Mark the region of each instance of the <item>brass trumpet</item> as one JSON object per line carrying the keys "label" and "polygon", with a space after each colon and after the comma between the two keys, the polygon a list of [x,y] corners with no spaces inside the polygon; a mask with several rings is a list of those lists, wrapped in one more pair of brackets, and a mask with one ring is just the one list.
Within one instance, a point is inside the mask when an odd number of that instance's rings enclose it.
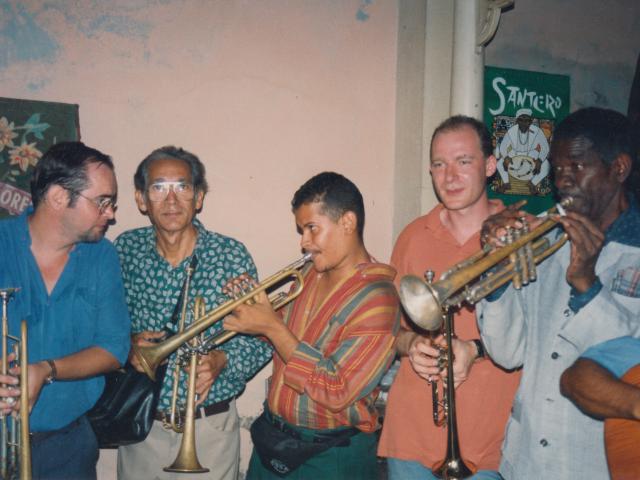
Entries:
{"label": "brass trumpet", "polygon": [[9,364],[7,358],[9,351],[9,340],[13,341],[13,352],[15,356],[15,362],[21,366],[20,373],[20,411],[18,417],[11,415],[10,417],[0,414],[0,478],[10,480],[16,479],[25,480],[30,480],[32,476],[31,467],[31,454],[29,438],[29,419],[27,341],[27,325],[25,319],[21,323],[21,333],[19,338],[8,334],[8,322],[7,307],[10,297],[18,289],[12,288],[0,289],[0,296],[2,303],[2,335],[1,339],[2,347],[2,356],[1,373],[6,376],[9,371]]}
{"label": "brass trumpet", "polygon": [[[301,258],[261,282],[254,288],[238,298],[229,300],[201,317],[198,322],[193,323],[182,331],[163,341],[153,346],[141,346],[133,345],[132,349],[146,373],[151,379],[155,380],[155,372],[158,366],[172,353],[182,346],[191,351],[195,348],[188,345],[190,340],[229,314],[240,305],[251,301],[259,293],[280,285],[288,279],[295,281],[295,289],[288,293],[282,292],[272,295],[269,299],[274,309],[278,309],[295,299],[302,291],[304,282],[300,270],[312,255],[307,253]],[[198,348],[198,353],[206,353],[232,338],[237,332],[222,331],[203,340]]]}
{"label": "brass trumpet", "polygon": [[[509,229],[505,247],[492,249],[488,246],[454,266],[442,275],[439,281],[431,284],[414,275],[403,276],[400,283],[399,294],[404,309],[414,323],[425,330],[437,330],[443,322],[442,312],[454,307],[459,308],[463,303],[474,304],[509,281],[513,282],[514,288],[518,289],[536,279],[535,266],[562,247],[569,237],[563,233],[555,243],[551,243],[548,238],[539,238],[557,225],[557,220],[548,218],[531,232],[523,218],[523,229],[517,230]],[[566,197],[556,206],[547,211],[546,215],[561,212],[574,201],[571,197]],[[506,258],[507,264],[501,264]],[[483,274],[487,275],[483,278],[479,278]],[[489,271],[495,267],[496,271]]]}

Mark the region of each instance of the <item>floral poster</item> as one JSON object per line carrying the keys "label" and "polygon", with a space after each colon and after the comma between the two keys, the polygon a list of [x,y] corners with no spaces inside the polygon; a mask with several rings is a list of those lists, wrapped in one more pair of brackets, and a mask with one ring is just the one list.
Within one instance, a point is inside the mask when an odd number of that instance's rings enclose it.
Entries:
{"label": "floral poster", "polygon": [[79,132],[78,105],[5,98],[0,97],[0,218],[19,214],[29,205],[31,200],[29,183],[33,169],[42,155],[51,145],[63,141],[79,140]]}
{"label": "floral poster", "polygon": [[555,125],[569,113],[570,78],[568,76],[492,67],[485,67],[484,119],[493,136],[494,153],[497,160],[497,173],[489,180],[489,197],[502,199],[505,204],[510,204],[524,198],[528,200],[526,209],[533,213],[538,213],[549,208],[553,203],[552,180],[548,155]]}

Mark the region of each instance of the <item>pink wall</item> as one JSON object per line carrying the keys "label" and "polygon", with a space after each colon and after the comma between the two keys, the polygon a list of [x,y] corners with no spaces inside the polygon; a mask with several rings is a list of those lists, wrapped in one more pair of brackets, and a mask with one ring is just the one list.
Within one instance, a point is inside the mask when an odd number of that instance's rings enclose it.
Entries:
{"label": "pink wall", "polygon": [[43,6],[41,1],[0,1],[1,22],[21,24],[26,42],[9,41],[5,61],[0,57],[1,96],[79,103],[82,140],[114,156],[120,185],[118,224],[108,232],[110,237],[147,221],[134,208],[131,177],[138,162],[155,147],[173,143],[197,153],[207,166],[211,189],[201,217],[207,226],[245,241],[263,275],[281,266],[298,255],[298,244],[288,204],[295,189],[310,176],[325,169],[339,170],[358,184],[365,198],[368,216],[366,239],[371,253],[385,261],[391,250],[391,185],[395,92],[396,2],[344,1],[216,1],[122,2],[58,2],[57,6]]}

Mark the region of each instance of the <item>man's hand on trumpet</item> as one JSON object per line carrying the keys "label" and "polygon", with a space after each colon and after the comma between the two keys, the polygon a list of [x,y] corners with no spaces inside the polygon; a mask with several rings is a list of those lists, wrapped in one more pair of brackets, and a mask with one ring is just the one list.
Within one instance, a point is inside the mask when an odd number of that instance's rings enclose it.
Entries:
{"label": "man's hand on trumpet", "polygon": [[[218,350],[213,350],[206,355],[199,355],[196,371],[196,394],[198,395],[196,405],[200,405],[206,398],[208,393],[219,374],[227,366],[227,357],[224,351]],[[185,366],[185,371],[188,371],[188,366]],[[185,376],[185,381],[188,381],[188,377]]]}
{"label": "man's hand on trumpet", "polygon": [[[8,375],[0,375],[0,413],[6,415],[20,410],[20,391],[19,378],[21,370],[21,366],[14,366],[9,369]],[[50,372],[50,365],[46,362],[39,362],[28,366],[28,385],[29,411],[31,411],[39,396],[41,390]],[[14,361],[15,356],[12,352],[7,358],[9,364]]]}
{"label": "man's hand on trumpet", "polygon": [[[440,335],[434,339],[416,334],[412,342],[408,351],[408,356],[413,369],[420,376],[430,382],[437,380],[437,377],[441,377],[443,381],[446,381],[446,365],[439,359],[442,349],[446,347],[446,342],[443,336]],[[477,349],[475,345],[472,341],[465,341],[453,338],[452,343],[454,358],[453,368],[454,376],[454,387],[456,388],[468,378],[472,367],[477,355]]]}
{"label": "man's hand on trumpet", "polygon": [[596,225],[585,216],[573,211],[567,211],[565,216],[554,216],[562,225],[569,238],[571,247],[570,254],[570,262],[566,274],[566,279],[569,284],[580,293],[586,292],[596,281],[595,267],[600,253],[604,245],[605,235]]}
{"label": "man's hand on trumpet", "polygon": [[[275,348],[282,359],[287,362],[300,342],[287,327],[280,316],[274,310],[267,294],[262,290],[251,297],[250,301],[238,306],[233,312],[224,319],[224,326],[225,330],[252,335],[258,335],[266,337]],[[248,276],[244,275],[230,281],[225,288],[225,292],[229,293],[233,296],[240,297],[244,293],[259,285]]]}
{"label": "man's hand on trumpet", "polygon": [[[10,369],[7,375],[0,375],[0,414],[7,415],[18,410],[20,391],[18,377]],[[13,353],[7,356],[7,360],[9,364],[15,359],[15,355]]]}
{"label": "man's hand on trumpet", "polygon": [[501,211],[488,217],[483,223],[481,230],[481,242],[483,246],[488,245],[495,247],[503,247],[506,243],[506,239],[509,228],[517,230],[524,227],[522,220],[524,218],[530,230],[542,223],[542,219],[534,216],[521,209],[526,203],[526,200],[521,200],[507,207]]}

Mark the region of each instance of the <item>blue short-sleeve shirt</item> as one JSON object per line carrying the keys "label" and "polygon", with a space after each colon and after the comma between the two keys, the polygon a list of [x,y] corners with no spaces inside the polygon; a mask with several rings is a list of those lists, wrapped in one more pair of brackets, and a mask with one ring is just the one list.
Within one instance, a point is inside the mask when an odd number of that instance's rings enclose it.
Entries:
{"label": "blue short-sleeve shirt", "polygon": [[614,375],[619,378],[623,376],[629,369],[640,363],[640,339],[628,336],[617,338],[601,343],[590,348],[582,355],[582,358],[586,358],[596,362],[608,370]]}

